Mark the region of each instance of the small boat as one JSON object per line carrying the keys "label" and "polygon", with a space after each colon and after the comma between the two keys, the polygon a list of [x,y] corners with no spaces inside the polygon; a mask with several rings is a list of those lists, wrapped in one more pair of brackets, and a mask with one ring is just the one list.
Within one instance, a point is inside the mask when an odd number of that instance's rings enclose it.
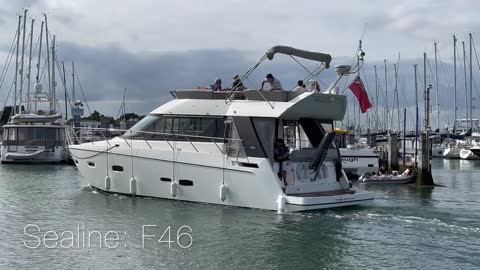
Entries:
{"label": "small boat", "polygon": [[393,171],[391,175],[380,175],[382,176],[373,175],[369,173],[364,173],[359,179],[360,182],[367,184],[407,184],[415,181],[415,176],[414,174],[404,175],[399,175],[397,171]]}
{"label": "small boat", "polygon": [[460,154],[460,158],[466,160],[480,160],[480,156],[476,155],[471,149],[461,149]]}
{"label": "small boat", "polygon": [[477,146],[470,148],[470,151],[474,154],[480,157],[480,146]]}

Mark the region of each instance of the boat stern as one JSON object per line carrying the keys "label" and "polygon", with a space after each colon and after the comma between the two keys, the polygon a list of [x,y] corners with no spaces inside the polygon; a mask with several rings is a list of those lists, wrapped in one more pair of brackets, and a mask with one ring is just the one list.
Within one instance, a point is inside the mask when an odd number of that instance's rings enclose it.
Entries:
{"label": "boat stern", "polygon": [[363,205],[371,203],[375,198],[374,194],[369,192],[362,192],[350,190],[341,194],[317,194],[295,195],[291,195],[285,196],[285,211],[287,212],[306,211],[320,209],[341,207],[359,205]]}

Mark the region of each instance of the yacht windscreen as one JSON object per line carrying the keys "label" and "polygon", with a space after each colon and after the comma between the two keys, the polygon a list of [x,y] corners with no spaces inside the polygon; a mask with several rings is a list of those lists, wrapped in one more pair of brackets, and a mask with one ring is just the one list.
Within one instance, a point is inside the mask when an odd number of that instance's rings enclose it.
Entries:
{"label": "yacht windscreen", "polygon": [[158,140],[164,140],[165,136],[176,135],[191,135],[193,140],[195,135],[196,136],[218,138],[223,138],[225,131],[224,117],[205,117],[177,115],[155,115],[151,114],[146,116],[123,135],[126,138],[136,137],[140,138]]}

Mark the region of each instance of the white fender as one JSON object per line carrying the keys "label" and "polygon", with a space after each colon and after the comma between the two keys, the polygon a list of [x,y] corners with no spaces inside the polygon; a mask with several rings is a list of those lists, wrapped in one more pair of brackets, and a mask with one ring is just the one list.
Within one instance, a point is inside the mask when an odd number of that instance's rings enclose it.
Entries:
{"label": "white fender", "polygon": [[130,180],[130,192],[132,196],[135,196],[137,193],[137,183],[135,178],[133,176]]}
{"label": "white fender", "polygon": [[178,188],[178,184],[176,182],[172,182],[171,185],[171,193],[172,197],[176,197]]}
{"label": "white fender", "polygon": [[228,189],[226,185],[224,184],[223,183],[220,187],[220,190],[219,195],[222,202],[226,200],[227,198],[228,193]]}
{"label": "white fender", "polygon": [[279,198],[277,200],[278,211],[276,212],[281,213],[285,212],[286,204],[286,199],[283,195],[279,195]]}
{"label": "white fender", "polygon": [[111,178],[107,175],[105,178],[105,190],[108,191],[110,190],[111,186]]}

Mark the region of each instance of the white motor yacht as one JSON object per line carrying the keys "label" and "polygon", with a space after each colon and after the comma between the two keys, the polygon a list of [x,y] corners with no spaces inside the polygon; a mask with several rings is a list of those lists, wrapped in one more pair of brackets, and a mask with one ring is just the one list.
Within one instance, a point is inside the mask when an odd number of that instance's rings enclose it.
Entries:
{"label": "white motor yacht", "polygon": [[[342,170],[339,150],[335,148],[333,122],[342,120],[346,112],[347,98],[342,95],[307,92],[246,90],[242,92],[201,90],[172,91],[174,99],[153,111],[120,137],[102,141],[71,145],[69,149],[79,171],[92,187],[109,192],[196,202],[272,210],[283,212],[301,211],[355,205],[371,202],[375,198],[371,193],[359,191],[353,188]],[[311,147],[292,150],[288,161],[279,162],[275,160],[274,141],[281,138],[287,144],[285,126],[296,126],[302,137],[308,138]],[[256,66],[267,58],[272,59],[275,52],[320,61],[324,67],[329,67],[330,55],[304,51],[282,46],[272,47]]]}
{"label": "white motor yacht", "polygon": [[377,172],[379,168],[379,155],[371,148],[364,148],[349,147],[345,148],[340,148],[340,154],[342,158],[342,162],[343,168],[348,176],[352,179],[358,179],[362,175],[366,173],[371,173],[373,174]]}
{"label": "white motor yacht", "polygon": [[[55,95],[55,36],[52,43],[51,56],[47,61],[49,67],[48,72],[49,83],[48,91],[44,91],[40,78],[42,35],[40,35],[39,50],[36,79],[34,86],[34,93],[30,95],[30,79],[32,55],[32,43],[30,42],[30,56],[27,76],[26,80],[28,84],[24,87],[23,66],[24,53],[22,49],[21,65],[16,67],[16,73],[20,74],[19,78],[15,74],[15,91],[12,116],[7,124],[2,127],[3,131],[3,139],[1,149],[1,163],[53,163],[66,162],[68,159],[68,154],[66,150],[65,135],[67,127],[65,121],[57,110],[58,106]],[[49,35],[45,14],[45,31],[46,39]],[[23,40],[25,40],[25,21],[24,19],[23,33]],[[51,55],[47,45],[47,55]],[[17,38],[17,45],[19,45],[20,38]],[[18,33],[21,33],[20,24],[19,25]],[[27,16],[27,11],[25,10],[24,18]],[[20,86],[17,93],[17,84]],[[44,24],[42,22],[42,34]],[[31,41],[34,37],[29,37]],[[21,47],[26,47],[25,43]]]}

